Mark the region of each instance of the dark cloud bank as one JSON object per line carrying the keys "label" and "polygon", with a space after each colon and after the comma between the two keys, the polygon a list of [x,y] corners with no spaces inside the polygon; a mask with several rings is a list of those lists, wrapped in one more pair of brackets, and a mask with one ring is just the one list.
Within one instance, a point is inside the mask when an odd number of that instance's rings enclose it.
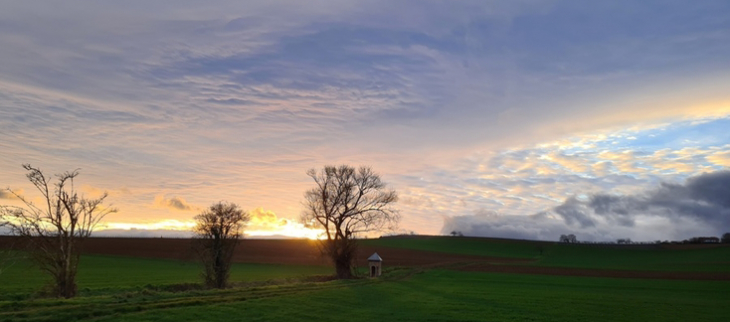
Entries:
{"label": "dark cloud bank", "polygon": [[571,233],[576,234],[579,240],[594,241],[605,241],[620,238],[630,238],[637,241],[668,240],[679,240],[697,236],[718,236],[730,230],[730,171],[718,171],[689,178],[684,184],[663,183],[659,186],[635,195],[616,195],[601,193],[585,196],[576,196],[569,198],[562,204],[547,211],[528,216],[507,216],[484,210],[472,215],[445,217],[442,233],[447,234],[452,231],[461,231],[464,235],[509,238],[551,240],[557,240],[560,235]]}

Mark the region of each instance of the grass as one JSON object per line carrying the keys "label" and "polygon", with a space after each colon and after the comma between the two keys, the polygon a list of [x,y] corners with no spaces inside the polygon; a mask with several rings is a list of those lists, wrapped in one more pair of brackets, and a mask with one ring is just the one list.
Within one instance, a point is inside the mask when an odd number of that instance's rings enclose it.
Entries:
{"label": "grass", "polygon": [[660,245],[622,246],[610,245],[565,244],[529,241],[455,237],[429,237],[424,238],[388,238],[365,240],[364,245],[389,247],[468,255],[534,259],[533,265],[559,267],[632,270],[676,271],[730,272],[730,245],[720,245],[708,248],[673,249]]}
{"label": "grass", "polygon": [[[400,248],[465,255],[487,256],[494,257],[527,258],[536,258],[540,254],[536,246],[536,242],[526,241],[492,239],[455,237],[422,237],[418,238],[390,238],[370,239],[361,241],[364,245],[385,247]],[[542,243],[548,246],[549,243]]]}
{"label": "grass", "polygon": [[[384,278],[343,281],[316,282],[307,276],[333,274],[330,267],[253,264],[234,264],[231,278],[237,287],[223,290],[205,290],[190,283],[199,283],[199,266],[193,263],[173,260],[87,255],[82,257],[78,278],[80,297],[68,300],[35,297],[31,295],[45,283],[45,277],[27,261],[21,261],[0,274],[0,321],[218,321],[237,320],[260,321],[343,321],[397,320],[402,321],[661,321],[699,321],[724,320],[730,311],[730,281],[654,280],[468,272],[443,269],[401,269],[387,266]],[[515,257],[534,259],[533,265],[587,268],[729,272],[730,247],[679,249],[595,246],[468,238],[367,239],[366,244],[385,247],[395,247],[483,256]],[[538,245],[544,248],[541,256],[537,249]]]}
{"label": "grass", "polygon": [[648,249],[636,248],[606,247],[597,247],[593,245],[555,245],[548,250],[545,256],[539,259],[537,265],[584,268],[644,270],[663,271],[694,271],[717,272],[730,272],[730,247],[726,246],[707,248],[679,249],[653,248]]}
{"label": "grass", "polygon": [[730,282],[675,281],[521,275],[453,271],[436,269],[413,275],[408,272],[390,272],[391,278],[376,280],[336,281],[321,283],[306,283],[215,291],[172,293],[161,292],[135,293],[128,296],[106,297],[95,297],[65,301],[56,300],[38,301],[24,307],[15,307],[6,303],[0,316],[20,321],[84,320],[107,321],[225,321],[230,320],[263,321],[298,321],[305,320],[328,321],[371,321],[375,320],[424,321],[598,321],[700,321],[723,320],[728,312],[727,305],[730,301]]}
{"label": "grass", "polygon": [[[106,290],[112,291],[151,285],[160,286],[176,284],[199,283],[201,268],[197,263],[162,259],[152,259],[95,255],[84,255],[81,259],[77,278],[77,282],[81,295],[100,292]],[[300,277],[313,275],[332,274],[332,268],[320,266],[285,265],[265,264],[243,264],[237,263],[232,266],[230,281],[235,283]],[[48,278],[41,271],[26,260],[21,260],[4,271],[0,276],[0,299],[5,297],[31,293],[40,289],[48,282]]]}

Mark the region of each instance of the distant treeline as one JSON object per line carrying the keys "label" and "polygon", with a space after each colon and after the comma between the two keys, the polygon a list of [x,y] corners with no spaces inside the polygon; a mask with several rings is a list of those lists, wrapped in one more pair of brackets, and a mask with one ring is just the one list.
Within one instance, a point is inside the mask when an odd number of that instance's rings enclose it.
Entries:
{"label": "distant treeline", "polygon": [[726,243],[730,244],[730,233],[724,233],[721,238],[712,236],[710,237],[694,237],[680,241],[659,240],[651,241],[642,241],[636,242],[628,238],[618,239],[615,241],[578,241],[575,235],[572,234],[568,235],[561,235],[558,242],[565,243],[597,244],[626,244],[624,245],[632,244],[637,245],[660,244],[713,244]]}

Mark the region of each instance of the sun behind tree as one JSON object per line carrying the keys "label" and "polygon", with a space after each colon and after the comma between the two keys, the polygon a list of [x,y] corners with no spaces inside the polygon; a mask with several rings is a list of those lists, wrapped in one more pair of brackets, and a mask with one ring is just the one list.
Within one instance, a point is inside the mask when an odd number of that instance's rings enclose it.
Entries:
{"label": "sun behind tree", "polygon": [[361,167],[357,169],[347,165],[340,166],[325,166],[320,172],[312,168],[306,173],[315,180],[316,186],[305,193],[305,210],[301,218],[306,225],[315,226],[323,229],[326,236],[321,242],[323,253],[331,259],[335,266],[337,277],[341,279],[352,278],[352,269],[358,246],[356,237],[363,237],[366,233],[387,229],[395,229],[400,218],[398,211],[391,205],[399,199],[395,190],[389,190],[378,174],[374,173],[370,167]]}

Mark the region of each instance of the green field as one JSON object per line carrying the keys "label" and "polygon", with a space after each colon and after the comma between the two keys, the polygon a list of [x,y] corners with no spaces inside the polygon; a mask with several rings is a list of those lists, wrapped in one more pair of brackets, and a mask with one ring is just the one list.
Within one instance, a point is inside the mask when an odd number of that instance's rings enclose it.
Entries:
{"label": "green field", "polygon": [[283,295],[273,299],[254,299],[249,302],[216,305],[214,310],[202,312],[195,308],[175,308],[153,313],[131,314],[123,320],[130,321],[150,320],[169,321],[191,321],[209,316],[217,320],[230,316],[256,321],[276,320],[280,321],[293,320],[341,321],[345,317],[352,321],[395,320],[426,321],[430,320],[495,321],[528,321],[532,320],[553,321],[575,320],[588,321],[646,321],[650,320],[671,321],[705,321],[721,319],[727,312],[726,304],[730,303],[729,284],[680,282],[634,281],[610,279],[555,277],[454,272],[443,270],[434,270],[408,278],[380,283],[370,283]]}
{"label": "green field", "polygon": [[[309,276],[332,274],[329,267],[250,264],[234,264],[232,279],[236,286],[225,290],[204,290],[199,285],[198,266],[193,263],[169,260],[103,256],[83,256],[78,279],[80,296],[70,300],[43,298],[34,293],[44,284],[44,277],[26,262],[20,262],[0,275],[0,321],[298,321],[305,320],[328,321],[370,321],[374,320],[435,321],[723,321],[730,313],[730,281],[655,280],[468,272],[437,268],[432,269],[387,267],[383,278],[340,281],[324,281]],[[662,270],[696,271],[728,272],[728,247],[685,249],[651,249],[603,247],[464,238],[434,238],[430,239],[387,239],[366,241],[371,245],[408,248],[475,255],[498,256],[514,251],[514,257],[535,258],[535,265],[550,266]],[[539,244],[544,248],[542,255],[533,253]]]}
{"label": "green field", "polygon": [[561,267],[632,270],[730,272],[730,246],[726,245],[706,248],[675,249],[662,245],[634,245],[630,246],[573,244],[512,240],[452,237],[437,237],[435,238],[387,238],[367,240],[363,243],[372,246],[394,247],[418,250],[481,256],[521,258],[535,260],[531,265]]}
{"label": "green field", "polygon": [[363,240],[363,245],[401,248],[425,251],[430,251],[457,254],[496,257],[531,258],[537,258],[540,254],[537,248],[538,245],[544,245],[549,247],[552,243],[531,242],[523,241],[494,239],[451,237],[419,237],[417,238],[384,238]]}
{"label": "green field", "polygon": [[[77,282],[82,296],[89,294],[96,294],[106,291],[112,292],[148,286],[158,286],[200,283],[200,276],[201,268],[197,263],[171,260],[92,255],[84,255],[81,260],[77,278]],[[231,271],[231,282],[236,283],[269,281],[270,280],[298,278],[315,275],[323,275],[332,274],[333,269],[321,266],[274,265],[270,264],[245,264],[235,263]],[[48,278],[28,261],[21,260],[8,268],[0,277],[0,300],[10,297],[28,297],[48,283]]]}

